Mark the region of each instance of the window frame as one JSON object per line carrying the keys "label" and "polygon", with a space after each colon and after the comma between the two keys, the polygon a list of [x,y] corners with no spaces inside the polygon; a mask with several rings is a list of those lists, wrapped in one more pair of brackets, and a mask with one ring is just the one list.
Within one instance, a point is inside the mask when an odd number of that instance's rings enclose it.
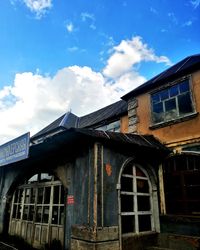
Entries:
{"label": "window frame", "polygon": [[[129,163],[133,169],[133,173],[132,175],[126,174],[123,173],[125,168],[127,167],[127,165],[123,168],[122,173],[121,171],[119,186],[120,184],[119,193],[119,211],[120,225],[121,235],[124,236],[131,235],[135,235],[149,233],[156,232],[156,227],[154,222],[153,205],[152,185],[148,173],[140,165],[133,163]],[[134,222],[135,228],[136,229],[131,232],[122,233],[122,217],[124,217],[125,216],[134,216]],[[121,200],[121,195],[131,195],[133,198],[133,211],[126,212],[122,211]],[[139,216],[144,216],[146,215],[150,217],[150,225],[151,229],[149,230],[141,230],[140,232],[139,221]],[[138,197],[149,197],[149,210],[139,210],[138,207]],[[121,181],[122,177],[129,178],[133,179],[132,180],[132,184],[133,190],[132,192],[128,191],[123,191],[122,188],[122,183]],[[137,189],[137,180],[142,180],[147,181],[149,190],[148,189],[148,193],[138,192]],[[146,176],[144,177],[136,175],[136,169],[138,169]]]}
{"label": "window frame", "polygon": [[[196,117],[197,114],[196,109],[193,92],[192,83],[192,78],[190,74],[172,82],[170,82],[161,87],[156,89],[149,93],[150,107],[150,115],[151,113],[150,122],[151,122],[150,129],[152,129],[180,122]],[[187,113],[183,115],[181,115],[179,114],[179,110],[177,102],[177,97],[181,95],[180,93],[177,95],[175,95],[176,109],[177,113],[178,113],[177,117],[173,118],[168,120],[164,119],[163,120],[159,122],[155,122],[154,119],[153,106],[152,97],[153,95],[171,87],[175,86],[185,81],[188,80],[189,86],[189,91],[188,91],[190,95],[192,110],[193,108],[192,112]],[[165,109],[164,111],[164,115],[166,113]],[[162,102],[163,104],[165,100],[163,100]],[[170,100],[170,98],[167,99]],[[163,107],[164,109],[164,104]]]}

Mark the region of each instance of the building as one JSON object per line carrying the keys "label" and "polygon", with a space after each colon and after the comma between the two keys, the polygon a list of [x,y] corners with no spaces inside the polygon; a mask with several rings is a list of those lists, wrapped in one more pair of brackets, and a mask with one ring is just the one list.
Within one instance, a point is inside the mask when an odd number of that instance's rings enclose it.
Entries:
{"label": "building", "polygon": [[127,250],[157,249],[152,246],[174,249],[200,249],[200,204],[200,166],[199,150],[200,146],[199,114],[200,106],[200,54],[185,59],[124,96],[122,100],[83,117],[78,117],[70,112],[63,115],[31,138],[28,158],[23,160],[5,165],[0,167],[0,193],[1,197],[0,212],[0,231],[22,237],[36,248],[40,248],[56,240],[60,242],[63,249],[109,249]]}

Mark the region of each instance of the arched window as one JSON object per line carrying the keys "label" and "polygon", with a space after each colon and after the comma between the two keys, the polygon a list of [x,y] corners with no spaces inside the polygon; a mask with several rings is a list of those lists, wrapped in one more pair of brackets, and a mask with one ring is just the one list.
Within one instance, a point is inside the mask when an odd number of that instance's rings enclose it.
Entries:
{"label": "arched window", "polygon": [[121,232],[122,234],[133,233],[137,234],[143,232],[155,231],[152,209],[153,204],[152,203],[152,188],[147,172],[138,165],[131,163],[126,165],[121,174],[120,181],[120,196],[119,200],[120,204],[120,214]]}
{"label": "arched window", "polygon": [[62,244],[63,242],[64,208],[65,192],[63,187],[60,181],[53,176],[46,173],[40,173],[34,175],[30,178],[24,184],[19,186],[15,191],[13,195],[11,210],[10,220],[9,233],[13,235],[18,235],[26,240],[35,247],[39,247],[47,243],[49,243],[54,239],[60,240]]}

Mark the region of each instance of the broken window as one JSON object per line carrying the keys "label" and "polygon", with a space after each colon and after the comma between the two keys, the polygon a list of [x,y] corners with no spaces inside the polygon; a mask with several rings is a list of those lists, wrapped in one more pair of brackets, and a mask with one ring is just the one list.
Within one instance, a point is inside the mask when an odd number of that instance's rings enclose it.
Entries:
{"label": "broken window", "polygon": [[196,215],[200,215],[200,172],[200,168],[199,164],[200,160],[200,156],[188,154],[189,155],[178,155],[170,158],[165,162],[164,167],[164,182],[165,186],[166,208],[168,214],[181,214]]}
{"label": "broken window", "polygon": [[151,202],[152,198],[151,197],[151,186],[147,174],[138,166],[132,164],[128,164],[124,169],[121,176],[120,204],[121,212],[120,210],[121,226],[122,234],[131,233],[137,233],[147,231],[152,231],[153,229]]}
{"label": "broken window", "polygon": [[179,83],[169,87],[161,91],[155,93],[151,95],[152,117],[152,122],[155,124],[165,122],[184,117],[185,116],[194,112],[194,108],[192,102],[191,90],[190,88],[189,79],[187,79]]}

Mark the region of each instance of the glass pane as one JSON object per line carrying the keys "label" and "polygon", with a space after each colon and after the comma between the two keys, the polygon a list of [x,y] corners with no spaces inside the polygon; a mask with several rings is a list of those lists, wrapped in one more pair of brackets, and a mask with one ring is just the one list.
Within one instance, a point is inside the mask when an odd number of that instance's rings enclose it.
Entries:
{"label": "glass pane", "polygon": [[173,97],[178,95],[179,94],[178,85],[174,85],[176,86],[173,86],[169,89],[170,97]]}
{"label": "glass pane", "polygon": [[138,207],[138,211],[150,211],[150,197],[148,196],[137,196]]}
{"label": "glass pane", "polygon": [[28,203],[30,203],[30,189],[25,189],[25,201],[26,205]]}
{"label": "glass pane", "polygon": [[43,210],[43,214],[42,221],[44,223],[48,223],[49,215],[49,206],[44,206]]}
{"label": "glass pane", "polygon": [[38,204],[42,204],[43,198],[43,188],[38,188],[38,195],[37,202]]}
{"label": "glass pane", "polygon": [[38,174],[37,174],[33,176],[28,180],[28,183],[30,183],[38,181]]}
{"label": "glass pane", "polygon": [[158,113],[158,114],[163,112],[163,103],[162,102],[158,102],[160,103],[153,104],[153,111],[154,113]]}
{"label": "glass pane", "polygon": [[165,111],[170,111],[174,109],[176,109],[176,103],[175,98],[167,100],[165,102]]}
{"label": "glass pane", "polygon": [[131,233],[135,232],[135,216],[121,216],[122,232],[122,234],[127,233]]}
{"label": "glass pane", "polygon": [[149,185],[147,180],[137,179],[137,192],[140,193],[149,193]]}
{"label": "glass pane", "polygon": [[185,81],[179,84],[180,93],[181,93],[189,91],[189,84],[188,80]]}
{"label": "glass pane", "polygon": [[190,95],[189,91],[188,93],[180,95],[179,97],[178,95],[178,99],[179,111],[180,115],[185,115],[183,114],[191,113],[193,110],[192,104],[190,96]]}
{"label": "glass pane", "polygon": [[130,163],[124,168],[123,173],[124,174],[133,175],[133,165],[134,164]]}
{"label": "glass pane", "polygon": [[17,214],[16,218],[19,219],[21,218],[22,206],[23,205],[18,205],[17,210]]}
{"label": "glass pane", "polygon": [[139,224],[139,232],[150,231],[151,231],[151,216],[149,215],[140,215],[138,216]]}
{"label": "glass pane", "polygon": [[36,222],[41,222],[42,216],[42,207],[40,206],[38,206],[36,212]]}
{"label": "glass pane", "polygon": [[168,89],[166,89],[164,90],[160,92],[159,92],[161,100],[164,100],[169,98],[169,93]]}
{"label": "glass pane", "polygon": [[30,203],[33,203],[31,204],[35,203],[36,191],[35,187],[34,189],[33,187],[31,190],[31,196]]}
{"label": "glass pane", "polygon": [[40,180],[45,182],[46,181],[51,181],[52,179],[52,175],[50,175],[47,173],[41,173],[40,176]]}
{"label": "glass pane", "polygon": [[153,103],[156,103],[160,101],[160,97],[158,93],[154,94],[151,96],[151,98]]}
{"label": "glass pane", "polygon": [[31,205],[29,208],[29,215],[28,219],[29,221],[33,221],[34,213],[34,206]]}
{"label": "glass pane", "polygon": [[121,191],[133,192],[133,179],[129,177],[123,177],[122,175],[121,180]]}
{"label": "glass pane", "polygon": [[58,206],[53,206],[52,219],[52,224],[58,224]]}
{"label": "glass pane", "polygon": [[63,225],[64,223],[64,206],[61,206],[60,209],[60,214],[59,221],[59,225]]}
{"label": "glass pane", "polygon": [[24,206],[23,215],[23,220],[28,220],[28,206]]}
{"label": "glass pane", "polygon": [[45,187],[44,201],[44,204],[49,204],[50,203],[50,199],[51,187]]}
{"label": "glass pane", "polygon": [[53,203],[55,204],[59,204],[59,187],[61,186],[54,186],[53,189],[54,187],[53,196]]}
{"label": "glass pane", "polygon": [[18,205],[14,205],[13,207],[13,211],[12,218],[16,218],[17,206]]}
{"label": "glass pane", "polygon": [[142,172],[144,171],[142,171],[138,168],[136,168],[136,176],[146,177],[146,175]]}
{"label": "glass pane", "polygon": [[134,210],[134,196],[132,195],[121,195],[121,212],[133,212]]}
{"label": "glass pane", "polygon": [[63,186],[61,186],[61,197],[60,204],[64,204],[65,196],[65,191]]}

